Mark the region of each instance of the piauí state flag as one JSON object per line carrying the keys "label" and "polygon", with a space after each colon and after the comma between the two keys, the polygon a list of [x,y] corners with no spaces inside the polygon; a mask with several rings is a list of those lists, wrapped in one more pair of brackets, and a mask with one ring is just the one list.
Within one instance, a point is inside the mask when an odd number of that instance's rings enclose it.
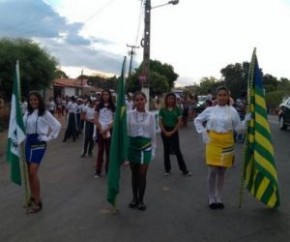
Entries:
{"label": "piau\u00ed state flag", "polygon": [[269,207],[274,208],[278,207],[280,203],[277,172],[275,164],[274,154],[269,125],[267,118],[267,114],[264,94],[264,90],[262,82],[262,74],[257,61],[256,52],[254,49],[250,66],[248,88],[249,88],[248,92],[249,110],[252,116],[252,120],[249,122],[246,141],[245,156],[244,177],[246,186],[250,193],[258,200],[265,204]]}
{"label": "piau\u00ed state flag", "polygon": [[17,183],[15,184],[21,185],[21,171],[20,167],[21,151],[21,144],[24,140],[26,136],[23,121],[20,98],[20,80],[19,69],[19,65],[17,62],[16,67],[16,74],[14,79],[13,90],[11,101],[11,107],[9,127],[8,136],[8,142],[6,156],[7,154],[7,160],[10,164],[10,173],[12,182]]}
{"label": "piau\u00ed state flag", "polygon": [[126,58],[124,58],[121,75],[118,80],[117,101],[116,111],[114,116],[113,127],[113,131],[110,150],[109,166],[108,173],[108,181],[107,201],[114,207],[116,207],[116,198],[119,192],[120,167],[124,162],[127,156],[127,144],[128,146],[127,137],[127,120],[125,98],[125,68]]}

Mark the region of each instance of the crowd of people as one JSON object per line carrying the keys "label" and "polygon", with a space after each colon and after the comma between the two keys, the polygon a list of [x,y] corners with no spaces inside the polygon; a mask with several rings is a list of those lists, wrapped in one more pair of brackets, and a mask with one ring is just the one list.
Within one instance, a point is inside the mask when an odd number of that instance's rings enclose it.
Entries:
{"label": "crowd of people", "polygon": [[[97,145],[95,172],[95,178],[105,177],[108,172],[111,138],[114,127],[113,119],[116,108],[114,98],[110,90],[105,89],[95,97],[77,98],[73,96],[69,98],[50,98],[46,105],[40,94],[35,91],[30,92],[27,102],[23,101],[24,122],[27,134],[25,155],[28,166],[31,195],[28,206],[31,213],[39,212],[42,208],[42,202],[40,190],[40,184],[37,172],[46,150],[46,143],[58,137],[61,127],[59,119],[66,116],[66,123],[63,141],[65,144],[70,138],[74,142],[81,137],[84,145],[80,148],[80,157],[93,156],[93,150]],[[199,113],[195,113],[192,117],[197,133],[201,134],[206,147],[206,163],[208,167],[208,203],[210,209],[223,209],[224,205],[221,196],[224,183],[224,176],[226,169],[232,166],[234,159],[234,138],[245,130],[245,121],[251,120],[249,116],[240,114],[232,104],[229,90],[225,87],[218,87],[215,98],[208,92],[205,109]],[[134,94],[130,93],[126,96],[128,149],[127,161],[130,165],[131,172],[132,200],[129,204],[129,208],[135,208],[142,210],[147,209],[144,200],[146,186],[146,178],[149,165],[157,151],[156,132],[156,116],[145,108],[147,100],[145,94],[139,91]],[[185,106],[180,96],[173,93],[169,93],[164,96],[163,105],[159,105],[158,115],[163,149],[164,175],[171,176],[171,168],[170,155],[176,155],[179,168],[182,175],[191,176],[192,172],[188,170],[186,163],[183,157],[179,142],[179,129],[187,125],[186,113],[195,108]],[[196,103],[196,96],[191,95],[192,103]],[[244,122],[240,121],[243,116]]]}

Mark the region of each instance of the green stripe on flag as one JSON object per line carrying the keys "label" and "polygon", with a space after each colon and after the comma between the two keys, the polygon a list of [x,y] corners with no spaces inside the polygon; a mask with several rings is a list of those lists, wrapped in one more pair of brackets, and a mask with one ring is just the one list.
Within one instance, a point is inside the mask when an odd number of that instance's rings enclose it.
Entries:
{"label": "green stripe on flag", "polygon": [[274,208],[278,207],[280,203],[278,183],[277,172],[276,168],[269,124],[267,118],[266,103],[265,105],[264,90],[262,84],[262,75],[258,65],[256,54],[254,50],[250,67],[248,86],[249,102],[249,110],[252,115],[252,120],[249,122],[248,126],[244,159],[244,163],[245,161],[243,176],[248,190],[255,198],[268,206]]}

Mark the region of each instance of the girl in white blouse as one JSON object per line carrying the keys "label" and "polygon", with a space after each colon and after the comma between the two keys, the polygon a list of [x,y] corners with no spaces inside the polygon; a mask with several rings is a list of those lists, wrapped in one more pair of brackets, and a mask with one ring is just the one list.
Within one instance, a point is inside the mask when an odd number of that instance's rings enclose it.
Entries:
{"label": "girl in white blouse", "polygon": [[96,167],[95,178],[101,177],[102,173],[102,169],[104,161],[104,152],[106,156],[105,159],[105,169],[106,175],[108,172],[109,162],[109,158],[111,139],[111,134],[113,126],[113,116],[116,108],[113,101],[113,97],[109,89],[104,89],[101,94],[100,103],[96,105],[95,122],[97,127],[98,147],[98,153],[96,163]]}
{"label": "girl in white blouse", "polygon": [[232,167],[234,156],[234,145],[233,132],[235,131],[239,133],[244,130],[244,125],[241,121],[237,112],[233,107],[228,105],[229,101],[229,91],[226,87],[222,86],[217,89],[217,105],[206,108],[203,112],[196,117],[194,121],[195,127],[198,133],[202,134],[203,141],[206,143],[206,163],[209,169],[208,176],[209,207],[212,209],[223,209],[224,205],[222,201],[221,194],[224,183],[224,179],[226,168]]}
{"label": "girl in white blouse", "polygon": [[154,156],[156,147],[155,118],[151,113],[145,110],[146,98],[145,94],[141,92],[136,92],[133,98],[135,109],[127,113],[127,129],[129,145],[128,146],[128,158],[127,158],[130,163],[131,173],[132,171],[132,177],[131,181],[132,183],[133,199],[129,205],[130,208],[137,208],[140,210],[145,210],[146,206],[144,202],[144,197],[146,186],[146,176],[149,164],[153,157]]}
{"label": "girl in white blouse", "polygon": [[94,120],[96,111],[95,110],[95,102],[94,102],[90,99],[89,99],[86,106],[84,106],[82,110],[81,117],[84,122],[84,139],[83,150],[81,156],[82,157],[86,157],[84,156],[88,153],[89,156],[92,156],[93,146],[94,148],[94,142],[93,138],[94,134],[94,127],[95,125]]}
{"label": "girl in white blouse", "polygon": [[46,143],[53,139],[57,138],[58,135],[61,128],[61,124],[56,120],[50,112],[45,109],[45,104],[40,94],[35,91],[29,92],[27,111],[24,116],[24,123],[26,131],[26,135],[25,154],[27,165],[28,163],[29,183],[31,192],[31,196],[29,204],[28,212],[33,213],[39,212],[42,208],[42,204],[40,196],[40,184],[38,176],[38,169],[43,157],[46,150]]}

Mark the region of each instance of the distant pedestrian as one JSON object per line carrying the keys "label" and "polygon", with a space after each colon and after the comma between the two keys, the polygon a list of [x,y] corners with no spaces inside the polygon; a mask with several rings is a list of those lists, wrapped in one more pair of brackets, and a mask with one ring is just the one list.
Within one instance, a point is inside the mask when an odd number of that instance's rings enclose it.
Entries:
{"label": "distant pedestrian", "polygon": [[34,213],[39,212],[42,208],[42,202],[40,192],[40,184],[38,174],[38,170],[41,162],[46,150],[46,143],[53,139],[57,138],[58,135],[61,128],[61,124],[55,119],[51,113],[46,110],[44,101],[40,94],[35,91],[29,92],[27,110],[23,118],[27,136],[26,137],[25,152],[25,156],[28,167],[29,181],[31,196],[28,206],[28,213]]}
{"label": "distant pedestrian", "polygon": [[56,104],[53,97],[50,97],[48,103],[47,104],[47,108],[49,112],[53,115],[54,115],[56,108]]}
{"label": "distant pedestrian", "polygon": [[68,114],[67,123],[67,129],[66,129],[64,137],[63,142],[66,142],[71,136],[73,140],[73,142],[75,142],[78,134],[77,133],[77,119],[76,115],[78,107],[77,102],[76,104],[76,99],[73,95],[68,103],[66,109]]}
{"label": "distant pedestrian", "polygon": [[146,110],[145,107],[146,102],[147,102],[145,94],[141,92],[137,92],[133,97],[135,109],[129,112],[127,118],[127,129],[129,141],[128,148],[128,161],[130,162],[130,166],[132,174],[131,180],[132,186],[133,198],[129,206],[131,208],[137,208],[140,210],[145,210],[146,206],[144,202],[144,198],[146,187],[146,179],[148,167],[155,153],[156,145],[155,119],[154,115]]}
{"label": "distant pedestrian", "polygon": [[94,127],[95,125],[94,120],[96,111],[95,110],[95,103],[90,99],[88,99],[87,104],[87,105],[82,109],[81,118],[84,122],[84,141],[83,150],[81,156],[81,157],[85,157],[86,153],[87,154],[90,156],[92,156],[93,146],[94,148],[94,142],[93,138],[94,134]]}
{"label": "distant pedestrian", "polygon": [[161,135],[163,144],[164,156],[164,165],[165,171],[164,175],[170,175],[171,173],[170,153],[173,151],[177,158],[178,164],[181,171],[183,175],[191,175],[192,173],[188,171],[187,167],[184,160],[180,149],[179,138],[179,130],[182,118],[182,113],[181,109],[177,107],[176,99],[176,95],[173,93],[169,93],[165,96],[164,103],[165,107],[161,108],[159,112],[159,124],[161,131]]}
{"label": "distant pedestrian", "polygon": [[[232,166],[234,161],[234,144],[233,133],[235,129],[238,132],[242,132],[245,127],[241,121],[239,116],[235,108],[229,105],[229,91],[226,87],[222,86],[217,89],[217,105],[213,106],[207,108],[195,118],[194,123],[198,133],[202,134],[203,140],[206,145],[206,163],[208,166],[208,201],[210,209],[223,209],[224,205],[222,201],[222,192],[224,184],[225,174],[226,169]],[[249,120],[248,116],[247,120]]]}

